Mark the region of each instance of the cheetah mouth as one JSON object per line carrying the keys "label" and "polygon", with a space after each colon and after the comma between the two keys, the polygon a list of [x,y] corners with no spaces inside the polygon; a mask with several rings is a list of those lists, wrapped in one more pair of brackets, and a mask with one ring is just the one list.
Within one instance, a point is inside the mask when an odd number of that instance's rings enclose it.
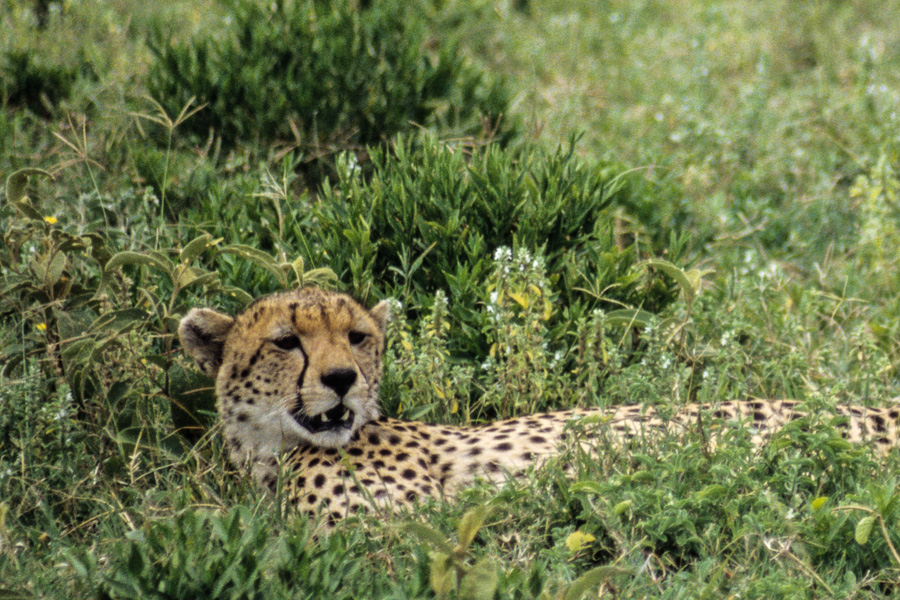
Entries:
{"label": "cheetah mouth", "polygon": [[341,404],[333,408],[312,417],[296,413],[292,415],[295,421],[300,425],[312,433],[342,429],[351,429],[355,414],[352,410]]}

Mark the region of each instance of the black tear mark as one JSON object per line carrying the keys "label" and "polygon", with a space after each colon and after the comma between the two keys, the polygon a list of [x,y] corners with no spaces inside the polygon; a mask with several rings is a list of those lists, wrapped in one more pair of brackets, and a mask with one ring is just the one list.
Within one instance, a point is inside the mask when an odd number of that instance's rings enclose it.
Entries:
{"label": "black tear mark", "polygon": [[[304,363],[300,374],[298,378],[297,386],[298,390],[298,397],[304,386],[305,377],[309,363],[309,359],[302,342],[298,337],[298,348],[303,358]],[[302,403],[302,398],[300,400]]]}

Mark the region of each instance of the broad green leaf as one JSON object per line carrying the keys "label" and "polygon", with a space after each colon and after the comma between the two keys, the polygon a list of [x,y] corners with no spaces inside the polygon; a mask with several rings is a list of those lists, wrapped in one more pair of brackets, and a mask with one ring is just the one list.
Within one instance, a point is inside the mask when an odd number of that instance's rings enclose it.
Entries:
{"label": "broad green leaf", "polygon": [[239,302],[245,305],[250,304],[254,300],[253,296],[252,296],[245,291],[239,288],[233,287],[227,287],[223,289],[224,293],[234,298]]}
{"label": "broad green leaf", "polygon": [[311,270],[303,274],[303,281],[304,285],[313,284],[325,287],[332,287],[338,282],[338,278],[336,274],[332,269],[326,267]]}
{"label": "broad green leaf", "polygon": [[29,269],[33,275],[35,280],[34,284],[35,286],[46,280],[47,270],[45,260],[39,260],[38,257],[33,257],[28,262]]}
{"label": "broad green leaf", "polygon": [[444,597],[450,593],[454,588],[456,583],[455,576],[455,571],[452,558],[449,554],[441,553],[434,553],[431,555],[432,561],[430,567],[430,581],[432,589],[438,596]]}
{"label": "broad green leaf", "polygon": [[218,280],[218,273],[206,273],[202,270],[189,267],[185,268],[180,267],[176,270],[177,276],[177,285],[181,291],[189,287],[196,286],[205,286],[210,285]]}
{"label": "broad green leaf", "polygon": [[854,448],[855,444],[849,441],[842,438],[834,438],[827,440],[826,444],[830,447],[829,448],[835,451],[846,451],[850,450]]}
{"label": "broad green leaf", "polygon": [[167,254],[154,250],[150,250],[147,254],[157,260],[160,264],[165,265],[165,271],[170,274],[174,273],[175,265],[172,261]]}
{"label": "broad green leaf", "polygon": [[498,579],[496,566],[491,561],[489,557],[485,557],[471,568],[462,579],[460,583],[459,595],[459,599],[485,600],[489,600],[493,599],[497,586]]}
{"label": "broad green leaf", "polygon": [[[54,179],[53,175],[46,171],[35,168],[25,168],[17,171],[8,176],[6,183],[6,198],[8,203],[13,204],[17,204],[23,202],[26,197],[27,184],[30,176],[39,175]],[[41,218],[39,214],[38,218]]]}
{"label": "broad green leaf", "polygon": [[655,317],[652,313],[639,309],[622,309],[607,313],[606,317],[606,321],[611,324],[616,325],[646,327],[652,322]]}
{"label": "broad green leaf", "polygon": [[296,281],[298,285],[302,286],[304,282],[304,272],[305,262],[302,257],[298,257],[290,263],[290,265],[293,271]]}
{"label": "broad green leaf", "polygon": [[674,279],[681,289],[689,303],[693,298],[695,290],[691,280],[684,270],[667,261],[659,259],[649,259],[644,264],[650,267],[660,270],[670,277]]}
{"label": "broad green leaf", "polygon": [[613,513],[617,515],[621,514],[625,512],[630,509],[633,504],[633,500],[624,500],[615,505],[613,509]]}
{"label": "broad green leaf", "polygon": [[106,246],[104,238],[98,234],[94,233],[89,233],[81,236],[84,243],[90,247],[92,257],[97,260],[101,267],[105,269],[105,266],[109,259],[113,256],[111,252]]}
{"label": "broad green leaf", "polygon": [[171,272],[170,265],[168,265],[157,256],[130,251],[122,251],[112,256],[106,264],[104,268],[106,272],[128,265],[144,265],[153,267],[171,276]]}
{"label": "broad green leaf", "polygon": [[265,269],[275,276],[281,282],[284,278],[284,274],[274,259],[267,253],[246,245],[235,244],[225,246],[219,249],[219,253],[224,254],[231,254],[249,261]]}
{"label": "broad green leaf", "polygon": [[458,549],[464,553],[478,532],[487,516],[494,510],[494,507],[483,505],[471,509],[464,514],[458,528],[458,532],[459,544]]}
{"label": "broad green leaf", "polygon": [[419,523],[412,522],[403,524],[401,529],[405,532],[411,534],[422,542],[432,545],[436,550],[449,555],[452,551],[452,546],[447,541],[444,536],[426,525]]}
{"label": "broad green leaf", "polygon": [[702,270],[696,269],[690,269],[684,273],[692,285],[691,286],[695,293],[700,290],[700,286],[703,278],[705,275],[715,272],[711,269],[706,269]]}
{"label": "broad green leaf", "polygon": [[47,280],[51,285],[55,285],[59,280],[61,278],[67,263],[67,258],[64,252],[56,252],[51,259],[47,268]]}
{"label": "broad green leaf", "polygon": [[267,253],[253,247],[241,244],[233,244],[224,246],[219,249],[219,253],[233,254],[254,262],[264,263],[276,267],[275,260]]}
{"label": "broad green leaf", "polygon": [[653,472],[646,470],[636,471],[632,476],[632,481],[636,483],[648,483],[656,481],[657,475]]}
{"label": "broad green leaf", "polygon": [[573,483],[570,487],[571,493],[584,492],[600,495],[606,491],[599,482],[593,481],[580,481]]}
{"label": "broad green leaf", "polygon": [[[66,549],[63,553],[68,563],[80,578],[86,580],[93,576],[96,569],[96,560],[86,549],[73,549]],[[126,536],[129,534],[139,530],[134,530],[127,533]],[[0,593],[0,599],[5,598]],[[19,596],[30,598],[34,596]]]}
{"label": "broad green leaf", "polygon": [[182,289],[199,286],[209,287],[218,285],[219,274],[214,272],[215,273],[208,273],[199,276],[193,279],[182,287]]}
{"label": "broad green leaf", "polygon": [[611,566],[601,566],[590,570],[573,582],[569,587],[564,597],[565,600],[579,600],[584,597],[587,593],[601,584],[604,580],[608,579],[615,574],[629,574],[627,570]]}
{"label": "broad green leaf", "polygon": [[89,331],[93,332],[102,331],[120,332],[131,327],[142,325],[149,317],[149,313],[139,308],[129,308],[116,311],[112,311],[104,314],[97,318],[89,327]]}
{"label": "broad green leaf", "polygon": [[26,201],[11,203],[14,208],[22,213],[29,218],[36,221],[43,221],[43,215]]}
{"label": "broad green leaf", "polygon": [[94,339],[81,339],[74,342],[62,345],[61,353],[64,359],[69,360],[75,360],[84,361],[89,357],[93,349]]}
{"label": "broad green leaf", "polygon": [[206,250],[211,244],[212,240],[212,236],[208,234],[204,234],[197,237],[187,244],[182,250],[178,260],[186,264],[190,264]]}
{"label": "broad green leaf", "polygon": [[867,542],[875,522],[876,517],[872,514],[861,519],[857,525],[855,531],[855,540],[860,545],[865,545]]}

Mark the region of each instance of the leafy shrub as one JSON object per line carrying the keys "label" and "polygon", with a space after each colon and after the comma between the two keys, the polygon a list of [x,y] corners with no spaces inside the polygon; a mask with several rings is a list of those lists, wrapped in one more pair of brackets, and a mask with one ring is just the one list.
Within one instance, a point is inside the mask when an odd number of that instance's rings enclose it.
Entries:
{"label": "leafy shrub", "polygon": [[[398,305],[389,326],[384,378],[381,394],[384,408],[405,418],[469,423],[572,406],[595,404],[607,380],[635,382],[633,396],[652,397],[662,388],[682,390],[690,379],[691,368],[676,364],[669,342],[662,340],[671,329],[661,327],[634,335],[634,349],[621,349],[622,339],[630,339],[631,327],[655,318],[644,311],[624,309],[608,312],[598,309],[574,320],[558,308],[557,296],[546,271],[543,256],[520,248],[513,254],[509,248],[498,248],[482,283],[484,299],[471,308],[470,323],[476,323],[488,349],[477,361],[465,360],[451,352],[454,335],[447,298],[440,289],[435,293],[428,311],[413,328]],[[633,370],[659,357],[668,364],[654,377],[643,376]],[[562,322],[568,335],[562,336],[547,325],[555,320]],[[627,365],[643,355],[641,365]]]}
{"label": "leafy shrub", "polygon": [[0,94],[7,104],[14,107],[25,107],[34,113],[43,117],[49,117],[57,104],[69,96],[78,74],[78,69],[66,65],[52,64],[33,52],[25,50],[9,50],[4,54],[0,71]]}
{"label": "leafy shrub", "polygon": [[[415,305],[429,305],[435,290],[446,289],[453,326],[454,353],[484,358],[489,350],[481,331],[485,323],[476,316],[477,305],[490,299],[484,281],[491,271],[492,258],[500,247],[542,255],[556,302],[558,318],[545,323],[552,328],[600,306],[641,306],[654,313],[673,300],[674,290],[660,280],[643,278],[645,271],[635,269],[638,248],[621,244],[615,233],[617,208],[629,197],[629,189],[614,166],[590,164],[575,157],[573,144],[549,153],[529,147],[518,150],[504,149],[496,145],[472,149],[444,145],[427,136],[420,143],[409,141],[396,144],[393,150],[373,149],[371,177],[363,178],[347,156],[339,160],[338,179],[333,188],[327,184],[307,215],[299,213],[287,236],[300,241],[302,253],[310,263],[327,264],[364,297],[371,286],[411,300]],[[677,260],[678,247],[671,250]]]}
{"label": "leafy shrub", "polygon": [[[666,249],[632,236],[620,213],[632,198],[632,190],[615,165],[590,163],[575,156],[574,143],[549,152],[527,145],[515,148],[444,143],[427,134],[397,140],[391,148],[370,148],[371,171],[366,175],[352,153],[338,156],[335,184],[326,182],[316,195],[294,193],[295,167],[291,157],[284,158],[279,175],[267,173],[241,198],[219,186],[211,186],[205,197],[182,216],[193,225],[192,236],[205,232],[234,244],[250,246],[289,261],[299,257],[307,264],[328,266],[343,285],[365,302],[388,295],[400,299],[411,311],[408,316],[415,321],[431,308],[437,289],[447,296],[452,356],[482,362],[491,346],[484,334],[488,320],[479,307],[491,299],[485,282],[491,273],[495,253],[502,247],[541,257],[555,305],[552,318],[543,323],[558,338],[596,308],[642,307],[648,313],[658,313],[671,303],[678,291],[669,281],[636,267],[642,254],[666,252],[672,261],[682,260],[684,241],[674,236]],[[260,278],[235,264],[217,265],[230,279],[243,281],[245,290],[255,296],[280,289],[273,279]]]}
{"label": "leafy shrub", "polygon": [[[148,199],[122,194],[118,199],[118,214],[110,216],[103,203],[86,194],[73,203],[86,223],[74,219],[60,206],[26,194],[29,177],[49,176],[45,171],[26,168],[7,178],[6,202],[0,209],[10,223],[0,238],[0,323],[15,322],[18,336],[0,350],[0,375],[11,376],[21,372],[23,363],[33,358],[46,378],[48,393],[52,395],[58,381],[64,381],[73,399],[76,413],[118,431],[119,443],[142,429],[141,389],[169,398],[176,427],[197,428],[200,411],[211,408],[209,395],[192,393],[199,385],[196,376],[175,366],[172,352],[178,320],[195,300],[187,294],[222,294],[244,304],[252,298],[238,288],[223,285],[217,273],[193,266],[204,253],[235,255],[275,275],[282,287],[329,280],[329,271],[303,273],[303,261],[279,264],[262,252],[240,246],[218,246],[207,234],[157,251],[137,252],[130,249],[127,228],[146,229],[148,213],[128,205]],[[160,369],[147,371],[147,362]]]}
{"label": "leafy shrub", "polygon": [[247,599],[264,598],[265,578],[264,568],[268,557],[270,532],[259,519],[254,519],[246,508],[241,507],[221,516],[188,510],[168,522],[155,522],[145,531],[136,531],[131,540],[122,544],[121,555],[127,559],[115,565],[110,574],[103,578],[112,598],[152,598],[157,599],[193,597]]}
{"label": "leafy shrub", "polygon": [[275,599],[312,598],[365,598],[396,597],[397,587],[408,589],[408,597],[422,597],[425,586],[422,574],[400,585],[390,573],[372,573],[380,559],[372,560],[386,540],[367,541],[364,531],[340,533],[314,540],[308,523],[295,518],[291,523],[275,522],[270,510],[258,515],[242,505],[217,512],[191,506],[164,520],[150,521],[114,546],[108,568],[100,568],[95,554],[87,551],[69,553],[68,558],[84,582],[93,588],[96,597],[158,600],[184,598]]}
{"label": "leafy shrub", "polygon": [[279,0],[268,4],[250,0],[227,0],[228,17],[223,33],[175,44],[158,32],[149,41],[156,59],[148,75],[148,89],[170,114],[176,114],[193,98],[208,107],[184,125],[186,131],[206,139],[213,130],[229,146],[239,143],[290,141],[309,154],[379,142],[416,123],[425,126],[437,125],[457,133],[494,132],[509,103],[503,88],[463,61],[452,43],[443,43],[432,53],[426,26],[416,3],[376,3],[363,7],[354,0]]}

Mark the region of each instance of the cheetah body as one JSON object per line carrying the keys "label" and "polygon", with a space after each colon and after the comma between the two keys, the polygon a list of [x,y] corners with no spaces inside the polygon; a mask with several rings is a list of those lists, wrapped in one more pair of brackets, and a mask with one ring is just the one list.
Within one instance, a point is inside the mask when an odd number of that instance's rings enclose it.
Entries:
{"label": "cheetah body", "polygon": [[[258,299],[235,319],[208,309],[192,309],[178,328],[183,345],[205,372],[214,378],[225,442],[232,463],[249,469],[264,488],[276,491],[299,509],[310,512],[324,511],[332,521],[363,507],[382,507],[392,510],[429,498],[449,497],[478,479],[502,482],[553,456],[568,444],[624,446],[672,429],[687,435],[705,418],[717,423],[739,421],[751,428],[753,442],[760,444],[791,420],[803,416],[793,401],[729,401],[710,406],[690,405],[671,412],[635,405],[542,413],[475,427],[452,427],[380,417],[378,396],[388,308],[384,301],[369,311],[345,295],[308,288]],[[897,407],[879,409],[839,406],[845,436],[852,441],[873,440],[881,447],[891,447],[900,436]]]}

